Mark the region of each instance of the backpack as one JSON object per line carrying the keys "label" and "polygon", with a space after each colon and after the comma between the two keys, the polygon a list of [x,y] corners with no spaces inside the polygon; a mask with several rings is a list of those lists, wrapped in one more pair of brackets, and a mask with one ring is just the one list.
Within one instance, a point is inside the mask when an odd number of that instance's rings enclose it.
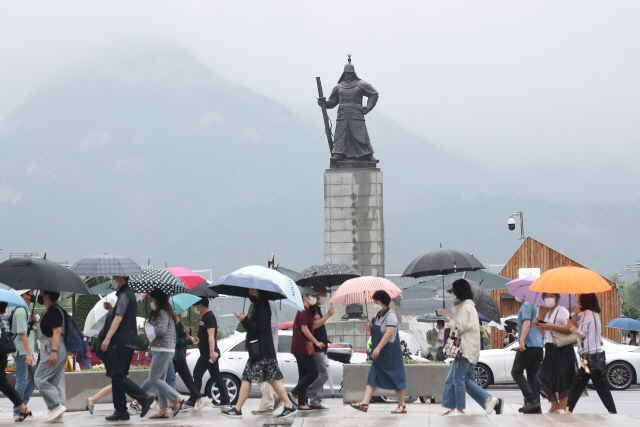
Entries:
{"label": "backpack", "polygon": [[[18,335],[11,332],[13,328],[13,318],[15,313],[17,309],[22,308],[24,309],[27,316],[27,322],[29,316],[26,308],[22,307],[16,307],[12,312],[9,318],[9,335],[11,336],[11,340],[13,343]],[[9,353],[13,353],[17,352],[14,342],[13,347],[8,343],[9,338],[5,338],[1,347],[6,350],[0,351],[1,352],[5,352]],[[29,337],[34,327],[29,323],[28,324],[27,333],[27,337]]]}
{"label": "backpack", "polygon": [[88,349],[88,343],[84,341],[84,336],[77,323],[67,312],[60,307],[56,305],[62,313],[63,317],[63,335],[66,348],[68,353],[72,354],[81,353],[85,353]]}

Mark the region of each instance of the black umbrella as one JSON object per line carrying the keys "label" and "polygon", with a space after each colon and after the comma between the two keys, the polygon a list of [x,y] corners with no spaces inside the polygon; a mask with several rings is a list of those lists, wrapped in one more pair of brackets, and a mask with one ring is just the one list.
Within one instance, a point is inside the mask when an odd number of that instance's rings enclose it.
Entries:
{"label": "black umbrella", "polygon": [[60,292],[68,292],[91,295],[91,291],[80,277],[75,273],[69,269],[58,264],[45,259],[33,258],[13,258],[0,263],[0,282],[17,290],[34,289],[59,293]]}
{"label": "black umbrella", "polygon": [[[500,324],[500,312],[497,303],[488,291],[483,288],[478,283],[464,278],[470,284],[473,294],[473,301],[478,313],[495,322]],[[444,288],[446,292],[451,293],[453,288],[453,282],[463,278],[459,277],[455,277],[449,276],[444,278]],[[442,277],[435,277],[434,281],[442,283]]]}
{"label": "black umbrella", "polygon": [[346,280],[362,276],[362,273],[356,269],[346,264],[338,263],[324,263],[326,264],[315,265],[305,270],[297,277],[295,281],[298,286],[311,287],[318,285],[323,285],[328,289],[336,288],[343,284]]}
{"label": "black umbrella", "polygon": [[150,293],[153,289],[159,289],[168,295],[173,295],[187,293],[188,289],[180,279],[172,273],[166,270],[152,267],[143,267],[144,275],[133,275],[129,276],[129,286],[135,293],[146,294]]}
{"label": "black umbrella", "polygon": [[196,296],[203,298],[207,298],[211,299],[215,298],[219,296],[213,289],[209,288],[209,283],[205,281],[193,288],[188,290],[187,293]]}
{"label": "black umbrella", "polygon": [[[472,255],[462,251],[446,250],[440,247],[440,249],[421,256],[412,261],[402,275],[417,278],[421,277],[439,275],[443,276],[452,273],[466,271],[473,271],[486,268]],[[445,304],[443,292],[443,309]]]}

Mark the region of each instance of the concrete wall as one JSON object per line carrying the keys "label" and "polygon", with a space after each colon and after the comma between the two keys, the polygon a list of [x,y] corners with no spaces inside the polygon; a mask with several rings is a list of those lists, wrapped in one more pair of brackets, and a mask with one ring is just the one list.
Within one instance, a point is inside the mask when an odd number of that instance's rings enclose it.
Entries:
{"label": "concrete wall", "polygon": [[[111,379],[106,376],[106,372],[102,371],[81,372],[68,372],[65,374],[66,392],[66,401],[65,405],[69,411],[81,411],[85,410],[87,397],[95,395],[100,390],[106,386],[111,384]],[[149,376],[149,370],[131,370],[128,377],[140,386]],[[112,395],[110,394],[101,399],[99,403],[112,403]],[[155,394],[155,390],[152,386],[148,393]]]}

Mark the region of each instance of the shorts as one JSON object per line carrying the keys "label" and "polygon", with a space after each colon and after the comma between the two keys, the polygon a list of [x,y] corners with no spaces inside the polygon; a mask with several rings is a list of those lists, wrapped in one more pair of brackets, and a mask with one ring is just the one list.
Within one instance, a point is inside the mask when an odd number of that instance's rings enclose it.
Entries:
{"label": "shorts", "polygon": [[246,365],[242,377],[242,381],[247,381],[253,383],[261,383],[272,380],[282,380],[283,376],[280,370],[276,359],[271,358],[269,359],[263,359],[255,361],[249,360]]}

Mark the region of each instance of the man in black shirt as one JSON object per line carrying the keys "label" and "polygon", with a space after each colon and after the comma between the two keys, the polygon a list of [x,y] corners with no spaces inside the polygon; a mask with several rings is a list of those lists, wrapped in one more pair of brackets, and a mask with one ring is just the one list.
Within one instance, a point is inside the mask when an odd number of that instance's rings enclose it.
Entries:
{"label": "man in black shirt", "polygon": [[[217,345],[216,335],[218,330],[216,318],[213,313],[209,308],[209,299],[204,296],[198,303],[194,304],[195,311],[202,316],[197,333],[198,343],[198,347],[200,354],[193,371],[193,379],[196,387],[200,392],[202,389],[202,378],[205,372],[208,370],[220,393],[220,400],[214,406],[230,406],[230,400],[226,384],[219,371],[219,361],[220,351]],[[196,402],[187,402],[187,404],[193,406]]]}
{"label": "man in black shirt", "polygon": [[328,301],[326,287],[320,285],[313,288],[318,294],[317,301],[315,305],[310,306],[309,310],[314,318],[314,337],[320,342],[324,344],[323,348],[319,348],[314,345],[315,353],[314,357],[319,373],[317,379],[308,387],[307,394],[309,401],[309,408],[313,410],[329,410],[322,405],[323,397],[323,386],[330,376],[329,363],[326,353],[328,345],[328,339],[325,324],[328,319],[334,314],[334,310],[331,306],[324,317],[322,313],[322,307]]}

